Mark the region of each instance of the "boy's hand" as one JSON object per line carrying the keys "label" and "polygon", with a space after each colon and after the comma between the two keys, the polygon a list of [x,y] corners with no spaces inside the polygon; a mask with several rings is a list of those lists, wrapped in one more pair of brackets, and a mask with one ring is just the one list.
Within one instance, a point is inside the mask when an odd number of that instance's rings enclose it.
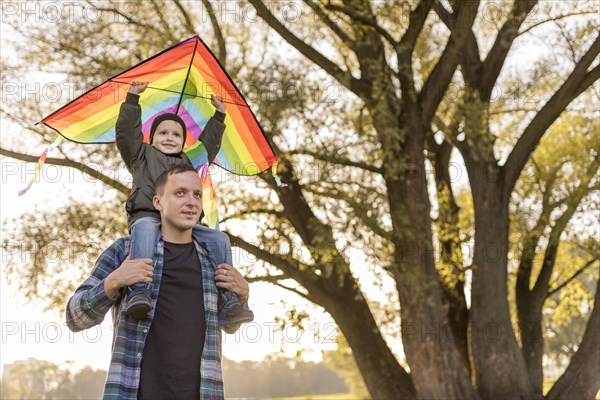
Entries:
{"label": "boy's hand", "polygon": [[130,87],[128,92],[134,94],[138,95],[143,92],[144,92],[148,85],[148,82],[142,82],[134,81],[131,83],[131,87]]}
{"label": "boy's hand", "polygon": [[212,95],[211,98],[211,102],[214,107],[216,107],[217,111],[218,111],[224,114],[226,113],[226,107],[224,103],[222,102],[222,98],[215,95]]}

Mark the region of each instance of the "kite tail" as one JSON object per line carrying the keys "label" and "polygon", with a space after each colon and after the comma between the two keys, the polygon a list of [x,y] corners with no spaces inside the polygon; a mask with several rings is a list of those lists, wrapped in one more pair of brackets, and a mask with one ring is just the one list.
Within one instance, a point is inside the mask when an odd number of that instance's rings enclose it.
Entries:
{"label": "kite tail", "polygon": [[47,155],[49,151],[55,148],[62,142],[63,138],[61,135],[58,135],[54,142],[47,147],[42,154],[39,159],[33,176],[29,182],[26,188],[22,189],[18,194],[20,196],[26,193],[31,187],[40,173],[41,169],[45,162]]}
{"label": "kite tail", "polygon": [[216,201],[214,194],[214,190],[209,171],[209,164],[205,163],[200,167],[198,172],[202,182],[202,192],[203,210],[206,217],[208,227],[219,230],[219,219]]}
{"label": "kite tail", "polygon": [[286,187],[289,186],[285,183],[283,183],[277,173],[277,170],[278,162],[275,162],[272,167],[272,175],[276,182],[278,187]]}

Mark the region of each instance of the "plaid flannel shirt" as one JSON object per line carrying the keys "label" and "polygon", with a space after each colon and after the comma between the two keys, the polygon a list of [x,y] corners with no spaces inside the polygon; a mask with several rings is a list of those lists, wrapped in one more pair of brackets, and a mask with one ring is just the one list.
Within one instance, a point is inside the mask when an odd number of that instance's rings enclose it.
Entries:
{"label": "plaid flannel shirt", "polygon": [[[138,321],[125,314],[125,288],[121,289],[114,299],[109,299],[104,290],[104,279],[125,260],[129,247],[129,238],[121,238],[111,245],[98,259],[90,276],[78,288],[67,304],[66,311],[67,326],[75,332],[90,328],[101,323],[108,311],[112,308],[113,328],[112,356],[104,392],[103,399],[137,399],[141,367],[141,362],[144,346],[154,315],[152,310],[149,317]],[[209,263],[215,261],[208,256],[204,246],[194,241],[202,268],[206,333],[200,368],[200,398],[204,400],[223,399],[224,395],[221,362],[221,334],[218,323],[217,304],[217,289],[214,278],[214,269]],[[155,310],[162,276],[164,255],[164,243],[161,238],[157,246],[153,259],[154,268],[153,289],[151,294],[153,310]],[[240,325],[227,330],[228,334],[234,332]]]}

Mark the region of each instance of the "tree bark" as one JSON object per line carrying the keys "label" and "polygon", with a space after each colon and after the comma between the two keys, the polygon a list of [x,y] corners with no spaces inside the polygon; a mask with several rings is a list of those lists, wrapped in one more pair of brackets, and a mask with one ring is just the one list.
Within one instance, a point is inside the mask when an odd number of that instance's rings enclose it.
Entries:
{"label": "tree bark", "polygon": [[428,399],[446,398],[459,399],[471,399],[478,398],[471,385],[468,374],[461,361],[461,357],[456,349],[455,340],[443,306],[442,294],[434,264],[431,224],[429,213],[430,206],[424,172],[424,134],[418,134],[419,120],[419,113],[408,110],[406,118],[413,118],[413,125],[410,130],[411,135],[405,135],[403,149],[398,158],[386,160],[386,178],[393,226],[394,256],[396,272],[394,274],[401,302],[401,325],[405,353],[411,369],[411,376],[417,390],[419,398]]}
{"label": "tree bark", "polygon": [[438,264],[443,270],[440,280],[444,296],[444,302],[450,324],[463,364],[467,371],[471,373],[468,337],[469,312],[464,291],[464,278],[463,259],[460,240],[460,233],[458,225],[459,219],[459,208],[454,198],[449,171],[450,159],[453,147],[448,141],[444,141],[439,145],[434,145],[432,136],[430,138],[428,152],[434,168],[438,207],[438,240],[440,244],[440,257]]}
{"label": "tree bark", "polygon": [[597,286],[593,310],[587,325],[583,339],[578,349],[566,370],[554,385],[546,396],[547,400],[568,400],[572,399],[593,400],[600,389],[600,289],[600,279]]}
{"label": "tree bark", "polygon": [[339,293],[324,301],[324,305],[338,324],[351,349],[370,394],[373,399],[403,400],[416,399],[416,393],[408,375],[400,365],[383,338],[370,310],[358,287],[356,291],[347,291]]}
{"label": "tree bark", "polygon": [[468,170],[472,188],[475,213],[475,246],[473,264],[471,327],[472,347],[478,391],[482,399],[542,399],[535,394],[527,372],[527,368],[513,331],[508,305],[507,274],[508,232],[509,228],[508,207],[508,199],[503,195],[504,190],[497,166],[492,163],[483,163]]}
{"label": "tree bark", "polygon": [[530,380],[536,393],[542,396],[543,384],[543,366],[544,342],[542,326],[542,317],[543,305],[545,298],[540,301],[532,296],[525,296],[517,307],[518,313],[518,323],[520,329],[522,353],[528,370]]}

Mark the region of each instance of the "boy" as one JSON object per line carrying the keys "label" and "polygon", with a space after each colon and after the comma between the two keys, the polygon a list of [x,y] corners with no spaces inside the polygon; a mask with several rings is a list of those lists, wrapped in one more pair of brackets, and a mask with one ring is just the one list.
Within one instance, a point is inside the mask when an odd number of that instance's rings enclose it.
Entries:
{"label": "boy", "polygon": [[[150,132],[150,145],[144,143],[141,127],[141,108],[139,104],[139,96],[146,88],[148,83],[133,81],[126,99],[122,105],[116,125],[116,140],[119,151],[128,169],[133,177],[132,191],[126,203],[126,208],[131,239],[130,252],[130,259],[152,258],[160,236],[160,215],[151,202],[155,194],[155,182],[159,175],[172,165],[192,163],[182,150],[185,143],[187,129],[183,120],[176,114],[168,113],[159,115],[153,120]],[[217,109],[216,113],[207,123],[200,138],[208,153],[208,160],[212,161],[218,152],[225,127],[224,122],[226,108],[220,99],[212,95],[211,102]],[[232,264],[231,253],[225,250],[229,248],[227,237],[196,223],[193,232],[194,237],[206,246],[210,243],[218,243],[207,249],[210,257],[214,257],[216,266],[222,263]],[[230,292],[219,291],[219,323],[223,325],[253,321],[253,312],[242,307],[236,295]],[[130,285],[126,302],[126,313],[136,319],[145,318],[151,309],[149,284]]]}

